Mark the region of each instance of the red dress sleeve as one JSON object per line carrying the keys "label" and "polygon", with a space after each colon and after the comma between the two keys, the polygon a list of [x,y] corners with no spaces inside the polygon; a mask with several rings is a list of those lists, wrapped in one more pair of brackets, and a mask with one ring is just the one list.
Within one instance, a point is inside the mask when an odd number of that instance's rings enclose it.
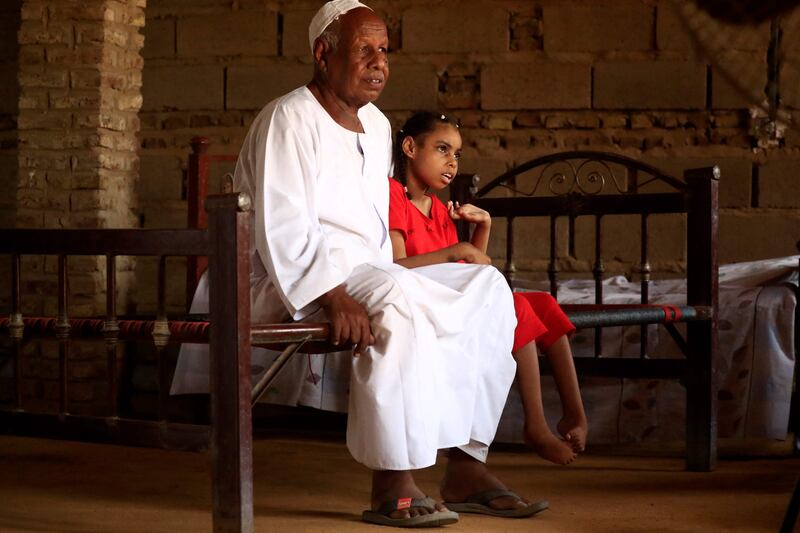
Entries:
{"label": "red dress sleeve", "polygon": [[407,241],[408,235],[409,224],[408,217],[408,200],[406,196],[405,189],[402,184],[393,178],[389,178],[390,186],[389,226],[389,230],[395,230],[401,232],[403,239]]}

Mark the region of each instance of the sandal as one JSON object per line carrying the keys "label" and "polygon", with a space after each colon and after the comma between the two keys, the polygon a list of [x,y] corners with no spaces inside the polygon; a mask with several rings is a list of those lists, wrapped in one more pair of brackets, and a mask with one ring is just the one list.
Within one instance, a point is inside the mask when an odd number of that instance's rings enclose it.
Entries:
{"label": "sandal", "polygon": [[[382,503],[377,510],[365,510],[362,514],[362,520],[368,523],[398,527],[436,527],[456,523],[459,518],[458,513],[451,511],[436,511],[436,501],[431,498],[425,498],[401,498],[387,501]],[[431,513],[417,516],[402,518],[393,518],[388,516],[395,511],[416,508],[427,508]]]}
{"label": "sandal", "polygon": [[524,501],[521,497],[512,491],[504,489],[494,489],[476,493],[470,496],[463,502],[443,502],[449,509],[461,513],[473,513],[510,518],[522,518],[532,516],[544,510],[549,508],[549,501],[543,500],[532,502],[524,507],[518,507],[511,509],[496,509],[488,505],[490,501],[500,497],[509,496],[521,501]]}

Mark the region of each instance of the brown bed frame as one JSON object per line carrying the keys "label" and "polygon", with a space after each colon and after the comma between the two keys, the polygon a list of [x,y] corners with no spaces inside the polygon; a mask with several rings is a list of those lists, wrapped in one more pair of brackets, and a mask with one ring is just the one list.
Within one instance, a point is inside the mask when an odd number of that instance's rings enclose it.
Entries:
{"label": "brown bed frame", "polygon": [[[203,227],[202,199],[206,193],[210,163],[215,159],[231,160],[231,156],[209,155],[207,140],[196,139],[189,165],[190,216],[193,229],[163,230],[138,229],[60,230],[0,229],[0,253],[12,257],[11,316],[0,319],[0,333],[13,339],[14,393],[11,405],[0,405],[0,433],[48,434],[55,437],[200,450],[208,442],[212,459],[214,531],[253,531],[251,406],[281,366],[295,353],[313,343],[315,353],[327,350],[328,327],[324,324],[250,324],[249,298],[249,198],[236,193],[207,197],[208,228]],[[602,358],[600,343],[596,343],[598,358],[575,358],[579,373],[617,377],[679,379],[687,388],[687,424],[686,469],[703,472],[714,469],[716,461],[716,382],[714,364],[717,347],[717,188],[719,172],[716,167],[686,172],[684,181],[662,174],[654,168],[617,155],[588,152],[573,152],[540,158],[496,179],[477,192],[478,203],[497,217],[508,217],[509,244],[506,272],[514,284],[520,282],[514,269],[513,221],[530,216],[550,217],[554,229],[556,217],[592,216],[596,218],[596,258],[593,270],[598,289],[595,306],[568,306],[568,314],[577,327],[598,327],[634,324],[663,323],[686,355],[675,359],[650,359],[643,350],[640,358]],[[169,342],[209,342],[211,354],[211,426],[172,422],[161,407],[157,421],[120,417],[115,349],[116,342],[129,339],[152,339],[159,353],[160,402],[168,401],[169,376],[162,348]],[[599,161],[628,168],[629,184],[637,184],[614,194],[587,195],[575,190],[564,196],[483,198],[493,188],[510,185],[519,173],[560,160]],[[603,306],[602,217],[610,213],[641,214],[644,239],[641,265],[643,304],[639,306]],[[647,215],[668,212],[687,213],[687,305],[676,307],[648,305],[647,295],[650,273],[647,258]],[[70,414],[67,369],[71,338],[104,338],[108,347],[108,413],[103,417]],[[60,401],[58,413],[31,412],[22,400],[20,366],[23,341],[43,337],[58,339]],[[156,318],[121,318],[116,312],[115,257],[122,255],[158,256],[158,310]],[[198,258],[189,263],[190,295],[200,271],[199,258],[207,257],[210,277],[210,316],[206,322],[167,317],[165,310],[165,272],[167,256]],[[105,256],[107,261],[106,317],[90,319],[67,317],[67,257],[75,255]],[[21,313],[21,255],[58,255],[59,303],[57,317],[24,317]],[[250,349],[254,344],[284,349],[263,381],[254,387],[250,378]],[[557,288],[558,265],[553,228],[549,274],[554,294]],[[646,180],[656,180],[675,189],[671,192],[641,193]],[[466,178],[460,191],[464,199],[475,182]],[[675,321],[688,323],[685,339],[674,327]]]}

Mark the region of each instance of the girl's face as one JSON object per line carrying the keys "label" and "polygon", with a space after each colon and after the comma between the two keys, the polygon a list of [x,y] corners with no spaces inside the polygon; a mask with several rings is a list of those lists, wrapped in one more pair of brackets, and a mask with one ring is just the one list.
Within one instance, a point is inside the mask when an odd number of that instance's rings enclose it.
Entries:
{"label": "girl's face", "polygon": [[444,189],[454,178],[458,170],[458,161],[461,155],[462,140],[457,128],[449,124],[438,124],[434,130],[417,138],[407,137],[403,142],[403,149],[408,159],[407,180],[415,180],[419,186],[436,190]]}

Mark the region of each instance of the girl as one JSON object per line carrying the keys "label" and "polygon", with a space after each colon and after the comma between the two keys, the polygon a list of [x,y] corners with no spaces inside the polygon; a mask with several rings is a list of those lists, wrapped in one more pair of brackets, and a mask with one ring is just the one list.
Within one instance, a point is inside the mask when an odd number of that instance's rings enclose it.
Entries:
{"label": "girl", "polygon": [[[462,142],[457,126],[444,115],[422,112],[412,116],[397,134],[394,150],[395,176],[390,182],[390,234],[395,262],[410,268],[447,262],[491,263],[486,253],[492,219],[488,213],[470,204],[460,205],[449,201],[446,207],[436,196],[427,193],[444,189],[456,177]],[[513,355],[517,363],[517,378],[525,415],[524,439],[543,458],[559,464],[567,464],[573,461],[577,453],[584,450],[588,428],[579,390],[568,337],[575,328],[550,294],[534,292],[513,294],[518,323],[515,333]],[[544,416],[539,373],[537,345],[548,355],[563,407],[563,416],[556,426],[565,440],[559,439],[549,430]],[[458,242],[454,220],[464,220],[475,225],[471,242]]]}

